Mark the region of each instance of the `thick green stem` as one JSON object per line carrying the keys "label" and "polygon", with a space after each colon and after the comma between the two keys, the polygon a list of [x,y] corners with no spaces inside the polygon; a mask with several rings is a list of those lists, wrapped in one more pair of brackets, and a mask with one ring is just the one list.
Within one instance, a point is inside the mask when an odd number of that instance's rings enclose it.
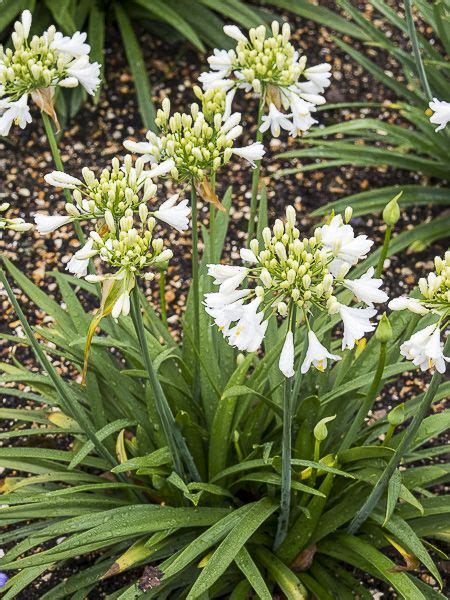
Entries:
{"label": "thick green stem", "polygon": [[[250,205],[250,213],[248,225],[248,229],[247,244],[249,244],[255,233],[255,224],[258,206],[258,197],[259,183],[261,168],[261,160],[258,160],[252,174],[251,202]],[[260,129],[264,112],[265,94],[261,93],[258,110],[256,141],[261,143],[263,139],[263,134]]]}
{"label": "thick green stem", "polygon": [[411,0],[405,0],[405,10],[406,24],[412,47],[413,55],[416,65],[418,73],[423,89],[427,96],[428,100],[432,100],[433,96],[430,88],[421,55],[413,18],[412,9],[412,4]]}
{"label": "thick green stem", "polygon": [[[285,538],[287,533],[289,522],[291,499],[291,487],[292,479],[291,466],[292,444],[292,421],[293,377],[286,377],[284,381],[283,408],[282,452],[281,496],[280,510],[276,535],[274,545],[275,550],[281,545]],[[289,326],[295,339],[296,315],[295,305],[290,311],[289,318]]]}
{"label": "thick green stem", "polygon": [[376,398],[386,362],[386,342],[381,342],[380,347],[379,356],[377,369],[373,380],[368,392],[361,405],[356,416],[353,420],[341,444],[339,451],[342,451],[350,448],[357,436],[364,422],[364,420],[371,408]]}
{"label": "thick green stem", "polygon": [[117,462],[114,457],[98,438],[96,432],[84,410],[68,389],[66,384],[58,374],[50,362],[36,339],[30,326],[9,284],[4,270],[0,267],[0,279],[5,289],[11,303],[20,321],[37,359],[50,378],[59,396],[62,409],[77,422],[81,430],[85,433],[96,449],[99,455],[112,467],[116,466]]}
{"label": "thick green stem", "polygon": [[392,227],[388,225],[385,233],[383,245],[380,257],[376,268],[375,275],[376,279],[380,277],[383,271],[384,263],[386,259],[388,252],[392,231]]}
{"label": "thick green stem", "polygon": [[[198,239],[198,222],[197,197],[194,180],[191,181],[191,204],[192,226],[192,278],[193,310],[194,314],[193,323],[193,337],[197,352],[200,354],[200,319],[199,266]],[[194,358],[193,373],[193,396],[194,402],[198,403],[200,396],[200,362]]]}
{"label": "thick green stem", "polygon": [[167,312],[165,294],[165,285],[166,281],[165,276],[165,271],[161,270],[159,278],[159,290],[160,304],[161,318],[164,324],[167,325]]}
{"label": "thick green stem", "polygon": [[[42,111],[41,114],[53,159],[55,166],[58,171],[64,172],[64,168],[51,121],[50,117],[46,113]],[[85,244],[85,237],[80,224],[78,221],[74,221],[73,224],[76,234],[81,244]],[[72,204],[72,197],[69,189],[65,188],[63,190],[67,202]]]}
{"label": "thick green stem", "polygon": [[184,477],[184,471],[183,460],[191,479],[196,480],[200,479],[199,475],[191,455],[181,432],[178,428],[171,410],[160,383],[151,358],[148,347],[145,334],[145,330],[142,318],[139,291],[137,284],[133,288],[131,301],[133,322],[139,342],[145,366],[152,391],[156,407],[172,456],[175,470],[180,476]]}
{"label": "thick green stem", "polygon": [[[354,517],[348,528],[349,534],[355,534],[369,517],[379,501],[394,472],[398,467],[403,457],[407,451],[420,426],[430,409],[442,378],[442,375],[436,371],[433,375],[431,382],[425,395],[418,407],[410,424],[404,433],[399,444],[382,474],[364,504]],[[450,337],[448,335],[444,350],[444,354],[448,356],[450,349]]]}

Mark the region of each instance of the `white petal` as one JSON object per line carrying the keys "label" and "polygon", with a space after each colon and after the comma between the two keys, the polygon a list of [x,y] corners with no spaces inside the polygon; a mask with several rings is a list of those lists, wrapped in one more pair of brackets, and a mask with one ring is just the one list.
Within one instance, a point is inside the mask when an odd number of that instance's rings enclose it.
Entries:
{"label": "white petal", "polygon": [[237,41],[247,42],[248,40],[238,27],[234,25],[226,25],[223,29],[224,33],[228,36]]}
{"label": "white petal", "polygon": [[293,339],[293,335],[292,331],[289,331],[286,336],[284,344],[280,355],[279,362],[279,368],[285,377],[290,378],[295,375],[294,366],[294,356],[295,352]]}
{"label": "white petal", "polygon": [[240,256],[243,261],[247,262],[254,263],[258,262],[256,257],[252,250],[243,248],[241,249],[240,250]]}

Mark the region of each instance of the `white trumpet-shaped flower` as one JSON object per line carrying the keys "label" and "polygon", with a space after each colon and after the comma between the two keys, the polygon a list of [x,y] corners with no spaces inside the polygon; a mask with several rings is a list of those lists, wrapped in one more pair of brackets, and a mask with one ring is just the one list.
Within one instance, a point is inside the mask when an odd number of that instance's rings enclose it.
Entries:
{"label": "white trumpet-shaped flower", "polygon": [[440,327],[436,324],[432,324],[420,330],[412,335],[410,339],[402,344],[400,348],[400,352],[406,359],[411,361],[423,371],[434,368],[440,373],[444,373],[446,369],[446,362],[450,362],[450,358],[444,356],[443,351],[444,346],[440,336]]}
{"label": "white trumpet-shaped flower", "polygon": [[56,120],[53,102],[55,86],[68,87],[83,86],[89,94],[94,94],[100,83],[100,65],[96,62],[90,63],[89,58],[90,46],[85,43],[86,33],[75,32],[72,37],[64,36],[51,25],[41,36],[35,35],[29,39],[32,17],[30,11],[26,10],[22,13],[20,21],[16,21],[12,35],[12,49],[0,47],[0,135],[8,135],[12,124],[16,123],[23,129],[31,120],[28,104],[29,96],[38,104],[39,108]]}
{"label": "white trumpet-shaped flower", "polygon": [[408,310],[414,313],[421,315],[427,314],[430,311],[419,300],[415,298],[405,297],[398,297],[391,300],[388,305],[389,308],[394,311]]}
{"label": "white trumpet-shaped flower", "polygon": [[40,213],[37,213],[34,218],[37,230],[41,234],[45,234],[50,233],[56,230],[60,227],[69,223],[75,219],[69,215],[48,215]]}
{"label": "white trumpet-shaped flower", "polygon": [[[32,119],[28,105],[28,97],[26,93],[15,102],[11,102],[0,99],[0,136],[8,136],[11,126],[15,123],[23,130],[32,120]],[[0,88],[0,94],[1,92],[1,86]]]}
{"label": "white trumpet-shaped flower", "polygon": [[382,279],[372,277],[374,274],[374,268],[370,267],[366,273],[358,279],[348,280],[350,279],[344,279],[344,283],[347,288],[351,290],[358,300],[373,308],[374,303],[383,303],[388,300],[388,296],[384,291],[379,289],[382,284]]}
{"label": "white trumpet-shaped flower", "polygon": [[309,370],[312,364],[318,370],[323,372],[326,368],[328,359],[336,361],[342,360],[340,356],[332,354],[320,343],[314,331],[310,330],[308,332],[308,346],[304,361],[301,366],[301,373],[305,374]]}
{"label": "white trumpet-shaped flower", "polygon": [[436,98],[432,98],[434,99],[429,103],[429,109],[433,113],[430,117],[430,121],[432,124],[436,124],[439,126],[435,129],[436,133],[445,128],[450,120],[450,102],[440,101]]}
{"label": "white trumpet-shaped flower", "polygon": [[224,294],[234,292],[239,285],[240,285],[247,275],[248,269],[242,267],[227,265],[216,265],[210,264],[208,267],[208,275],[209,275],[215,278],[213,283],[220,286],[219,291]]}
{"label": "white trumpet-shaped flower", "polygon": [[77,277],[81,278],[86,276],[88,271],[89,262],[90,258],[91,258],[97,254],[97,250],[94,247],[94,240],[91,238],[89,238],[82,248],[76,252],[74,254],[69,261],[66,266],[66,270],[73,274]]}
{"label": "white trumpet-shaped flower", "polygon": [[256,142],[246,147],[240,148],[233,148],[232,153],[240,157],[245,159],[254,167],[256,166],[255,161],[261,160],[265,152],[263,144],[259,142]]}
{"label": "white trumpet-shaped flower", "polygon": [[293,123],[288,119],[293,115],[289,114],[285,114],[278,110],[274,103],[270,103],[268,115],[262,115],[262,124],[259,130],[264,133],[270,128],[271,133],[273,137],[279,137],[282,129],[289,131],[293,128]]}
{"label": "white trumpet-shaped flower", "polygon": [[263,311],[257,312],[261,302],[261,298],[256,298],[248,304],[243,306],[240,317],[235,326],[229,329],[228,336],[230,345],[236,347],[242,351],[255,352],[260,346],[264,337],[267,327],[268,321],[264,319],[264,315]]}
{"label": "white trumpet-shaped flower", "polygon": [[360,260],[365,259],[373,244],[373,241],[368,239],[366,235],[360,235],[355,237],[354,230],[350,224],[344,224],[341,215],[337,215],[332,218],[330,222],[321,228],[322,242],[326,248],[332,251],[335,257],[333,261],[330,265],[330,271],[335,277],[339,274],[341,269],[344,264],[351,266],[356,265]]}
{"label": "white trumpet-shaped flower", "polygon": [[51,185],[65,189],[74,189],[78,186],[82,185],[82,181],[64,172],[58,171],[52,171],[44,176],[44,180],[50,185]]}
{"label": "white trumpet-shaped flower", "polygon": [[279,361],[279,368],[285,377],[290,378],[295,375],[294,365],[295,355],[295,351],[293,335],[292,331],[288,331],[285,340],[280,356]]}
{"label": "white trumpet-shaped flower", "polygon": [[370,319],[376,315],[376,310],[371,308],[360,308],[350,307],[340,304],[339,311],[344,327],[344,331],[342,343],[342,349],[353,349],[356,341],[360,340],[366,333],[374,331],[375,327],[371,322]]}
{"label": "white trumpet-shaped flower", "polygon": [[19,232],[24,232],[28,231],[33,228],[33,224],[25,222],[23,218],[19,217],[13,217],[11,218],[6,215],[6,211],[10,208],[10,204],[6,202],[1,204],[0,205],[0,232],[3,230],[9,230]]}
{"label": "white trumpet-shaped flower", "polygon": [[153,213],[155,217],[167,223],[181,233],[187,230],[189,225],[188,217],[190,213],[190,209],[188,205],[188,200],[183,200],[179,203],[178,200],[179,194],[175,194],[169,198]]}

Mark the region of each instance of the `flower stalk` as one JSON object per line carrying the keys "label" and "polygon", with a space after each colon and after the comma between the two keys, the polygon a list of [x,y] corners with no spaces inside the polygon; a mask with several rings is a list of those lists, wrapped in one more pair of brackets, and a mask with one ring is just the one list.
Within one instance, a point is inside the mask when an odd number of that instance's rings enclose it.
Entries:
{"label": "flower stalk", "polygon": [[[348,533],[354,535],[361,527],[370,515],[379,501],[389,482],[394,472],[398,467],[402,459],[406,453],[422,422],[427,415],[430,409],[442,378],[442,374],[435,370],[427,391],[417,409],[409,426],[405,431],[401,439],[399,444],[375,486],[372,490],[364,504],[352,520],[348,528]],[[450,335],[447,339],[444,350],[446,354],[450,352]]]}
{"label": "flower stalk", "polygon": [[[250,212],[248,226],[248,231],[247,244],[249,244],[251,239],[254,237],[256,224],[256,216],[258,212],[258,199],[259,185],[261,170],[261,159],[254,162],[256,165],[252,173],[252,184],[251,193]],[[264,114],[265,94],[262,93],[259,100],[257,123],[256,143],[262,143],[264,133],[261,130],[262,118]]]}
{"label": "flower stalk", "polygon": [[[191,182],[191,207],[192,229],[192,276],[194,313],[193,326],[193,337],[196,350],[200,355],[200,319],[199,268],[198,237],[198,220],[197,197],[194,179]],[[194,358],[193,373],[193,398],[195,403],[198,403],[200,396],[200,362]]]}
{"label": "flower stalk", "polygon": [[140,299],[138,286],[136,284],[132,290],[131,299],[131,315],[142,353],[145,367],[151,387],[156,407],[172,456],[175,470],[180,476],[185,478],[185,466],[191,480],[200,481],[200,476],[181,432],[178,428],[171,410],[160,383],[151,358],[149,353],[141,311]]}
{"label": "flower stalk", "polygon": [[167,326],[167,311],[165,295],[165,283],[166,285],[165,271],[161,269],[159,277],[159,290],[160,304],[161,318],[163,323]]}
{"label": "flower stalk", "polygon": [[387,225],[385,233],[384,238],[383,244],[379,260],[378,261],[375,272],[375,277],[378,278],[380,277],[383,271],[384,264],[387,257],[391,238],[392,230],[392,226]]}
{"label": "flower stalk", "polygon": [[[53,127],[49,116],[42,110],[41,114],[45,130],[48,141],[55,166],[58,171],[64,172],[64,169]],[[81,244],[84,245],[86,241],[83,231],[79,222],[74,220],[73,226],[78,239]],[[70,191],[67,187],[63,189],[67,204],[68,203],[72,203],[72,199]]]}
{"label": "flower stalk", "polygon": [[[274,545],[274,551],[281,545],[285,538],[287,533],[289,522],[291,499],[292,474],[291,470],[292,446],[292,405],[293,377],[285,377],[284,383],[283,404],[282,454],[281,496],[280,509],[276,535]],[[296,309],[294,304],[289,315],[288,327],[292,332],[294,339],[296,324]]]}

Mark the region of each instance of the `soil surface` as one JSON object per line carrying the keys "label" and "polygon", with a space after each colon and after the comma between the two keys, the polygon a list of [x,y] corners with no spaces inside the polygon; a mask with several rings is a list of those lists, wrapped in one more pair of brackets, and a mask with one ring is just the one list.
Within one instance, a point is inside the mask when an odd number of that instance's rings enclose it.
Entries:
{"label": "soil surface", "polygon": [[[66,172],[78,177],[84,165],[100,171],[114,156],[124,155],[122,141],[127,138],[144,139],[145,133],[138,110],[131,77],[117,31],[110,27],[107,35],[109,44],[105,60],[107,81],[97,105],[88,100],[74,120],[65,127],[59,141]],[[276,153],[301,146],[301,140],[282,138],[272,141],[264,160],[264,171],[269,190],[269,220],[282,216],[286,205],[293,203],[300,212],[302,225],[306,230],[315,224],[310,212],[330,201],[376,187],[430,182],[419,174],[383,168],[366,169],[352,166],[307,173],[276,179],[279,169],[293,165],[275,159]],[[57,212],[63,208],[65,197],[47,186],[42,177],[54,167],[38,112],[33,112],[33,123],[23,131],[16,128],[7,142],[0,142],[0,201],[10,201],[15,216],[21,216],[28,220],[37,212]],[[334,77],[326,95],[328,103],[359,101],[380,102],[396,99],[392,92],[383,88],[338,48],[327,31],[315,23],[298,18],[289,18],[295,32],[294,40],[308,56],[308,63],[331,62]],[[206,57],[195,52],[187,45],[168,46],[138,29],[156,107],[168,95],[174,109],[183,111],[194,99],[191,88],[206,65]],[[56,288],[50,272],[63,268],[79,245],[72,230],[69,226],[49,236],[40,236],[36,231],[21,236],[8,231],[0,242],[0,250],[36,283],[52,293]],[[234,186],[230,229],[225,248],[225,260],[236,260],[246,232],[251,172],[237,160],[218,179],[218,196],[230,183]],[[414,287],[419,275],[432,268],[434,256],[448,249],[448,240],[443,240],[419,252],[408,252],[391,258],[384,276],[389,296],[399,295]],[[170,325],[176,330],[181,308],[185,302],[190,273],[190,237],[173,234],[175,256],[169,273],[166,291]],[[407,374],[386,390],[376,408],[379,416],[410,393],[422,390],[428,379]],[[39,598],[66,576],[84,566],[87,558],[72,561],[57,572],[45,574],[17,598],[31,600]],[[404,212],[396,230],[400,232],[437,215],[442,209],[426,206]],[[256,104],[253,98],[241,95],[235,108],[242,111],[246,125],[243,142],[254,140]],[[378,214],[367,218],[355,219],[353,224],[358,233],[366,233],[379,244],[383,240],[384,226]],[[14,357],[34,367],[32,356],[22,347],[0,340],[0,361],[11,361]],[[368,109],[353,111],[330,110],[326,108],[317,114],[321,124],[327,125],[369,113]],[[1,290],[2,332],[21,334],[20,324]],[[90,597],[99,598],[139,576],[138,570],[107,582]],[[391,58],[374,49],[371,56],[395,77],[401,78],[399,68]],[[39,324],[46,318],[16,289],[21,304],[32,323]],[[400,117],[388,109],[373,109],[370,116],[396,123]],[[373,582],[373,598],[396,598],[392,590],[383,589]],[[18,406],[17,398],[3,397],[4,406]],[[209,207],[199,206],[203,219],[207,221]],[[95,301],[86,298],[86,308],[95,309]],[[148,288],[148,294],[153,294],[157,307],[157,292]],[[168,195],[160,185],[161,198]],[[406,41],[399,37],[398,43],[405,47]],[[367,13],[368,5],[362,4],[360,8]],[[331,8],[334,2],[321,2]]]}

